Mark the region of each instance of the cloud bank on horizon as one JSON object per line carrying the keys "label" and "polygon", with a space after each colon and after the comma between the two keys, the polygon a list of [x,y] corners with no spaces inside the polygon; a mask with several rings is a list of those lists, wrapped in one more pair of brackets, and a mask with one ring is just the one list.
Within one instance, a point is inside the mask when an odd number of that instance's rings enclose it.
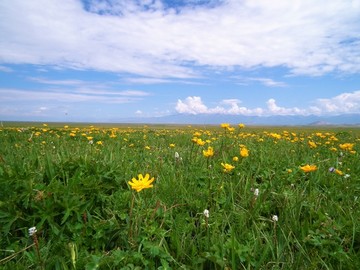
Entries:
{"label": "cloud bank on horizon", "polygon": [[295,107],[289,108],[277,106],[275,99],[269,99],[266,103],[266,108],[248,108],[244,106],[238,106],[242,101],[235,99],[221,101],[219,105],[210,109],[202,102],[201,97],[194,96],[192,97],[188,97],[184,100],[178,100],[176,106],[176,111],[180,113],[193,114],[193,115],[200,114],[224,114],[235,115],[258,116],[283,115],[312,115],[331,114],[329,115],[337,114],[358,113],[360,110],[360,91],[356,91],[352,93],[344,93],[329,99],[319,99],[315,101],[313,105],[307,108],[299,108]]}
{"label": "cloud bank on horizon", "polygon": [[[31,90],[22,85],[0,83],[0,92],[2,96],[0,116],[26,112],[12,108],[19,99],[23,102],[34,102],[34,107],[45,108],[45,101],[53,102],[57,100],[67,106],[72,102],[94,102],[98,104],[133,104],[133,113],[139,115],[150,98],[159,95],[158,90],[166,84],[174,100],[164,100],[167,105],[154,103],[153,107],[169,107],[166,111],[191,114],[211,113],[251,115],[292,115],[360,113],[360,82],[352,77],[360,74],[360,0],[320,0],[315,2],[310,0],[273,0],[182,0],[176,1],[162,0],[40,0],[36,1],[4,0],[0,2],[0,73],[5,78],[16,75],[19,80],[36,84]],[[324,91],[318,96],[310,95],[307,101],[296,106],[278,105],[278,96],[274,89],[291,89],[296,78],[317,78],[330,78],[352,84],[352,88]],[[262,104],[244,104],[243,98],[233,89],[255,84],[267,88],[274,96],[263,97]],[[197,87],[205,87],[211,83],[217,85],[231,81],[232,87],[225,97],[215,96],[208,106],[203,99],[207,95],[203,90],[196,92]],[[104,83],[102,79],[94,80],[72,77],[71,72],[95,72],[101,74],[115,74],[111,82]],[[70,71],[69,79],[57,78],[57,71]],[[191,91],[171,90],[180,87],[196,89]],[[24,72],[24,66],[36,67],[30,72]],[[221,78],[215,84],[213,78]],[[4,103],[13,104],[11,109]],[[40,69],[46,70],[40,75]],[[302,82],[295,81],[297,86]]]}

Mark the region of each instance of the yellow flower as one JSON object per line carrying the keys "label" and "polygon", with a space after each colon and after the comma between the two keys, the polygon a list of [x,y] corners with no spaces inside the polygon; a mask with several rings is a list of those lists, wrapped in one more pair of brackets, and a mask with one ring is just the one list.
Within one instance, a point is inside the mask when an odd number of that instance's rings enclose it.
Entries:
{"label": "yellow flower", "polygon": [[241,149],[240,147],[240,156],[243,157],[248,157],[249,155],[249,151],[246,147],[242,147]]}
{"label": "yellow flower", "polygon": [[236,162],[240,159],[236,156],[234,156],[233,159],[234,162]]}
{"label": "yellow flower", "polygon": [[340,144],[339,147],[343,150],[352,151],[353,149],[354,144],[352,143],[343,143],[345,144]]}
{"label": "yellow flower", "polygon": [[150,150],[151,149],[150,146],[145,146],[146,151],[147,150]]}
{"label": "yellow flower", "polygon": [[231,126],[230,125],[229,123],[222,123],[221,126],[222,128],[227,129]]}
{"label": "yellow flower", "polygon": [[241,123],[239,124],[238,125],[238,126],[240,129],[245,127],[246,126],[242,123]]}
{"label": "yellow flower", "polygon": [[227,128],[228,131],[233,132],[235,129],[236,128],[230,127]]}
{"label": "yellow flower", "polygon": [[343,176],[343,172],[337,169],[335,169],[335,173],[341,176],[342,174]]}
{"label": "yellow flower", "polygon": [[292,170],[291,169],[287,169],[288,174],[289,173],[292,173]]}
{"label": "yellow flower", "polygon": [[308,144],[310,148],[316,148],[317,147],[316,143],[312,141],[308,141]]}
{"label": "yellow flower", "polygon": [[315,165],[311,165],[307,164],[307,165],[300,167],[300,168],[302,171],[307,173],[308,172],[316,171],[317,170],[317,166]]}
{"label": "yellow flower", "polygon": [[213,147],[208,147],[208,148],[207,150],[203,150],[203,155],[206,157],[211,157],[215,154],[214,153]]}
{"label": "yellow flower", "polygon": [[169,146],[169,147],[174,148],[175,146],[175,144],[171,143]]}
{"label": "yellow flower", "polygon": [[196,142],[197,145],[202,146],[207,142],[204,141],[200,138],[198,138]]}
{"label": "yellow flower", "polygon": [[96,144],[99,145],[103,145],[102,141],[97,141]]}
{"label": "yellow flower", "polygon": [[231,164],[224,163],[221,163],[221,164],[224,169],[222,170],[226,173],[230,172],[236,167],[231,165]]}
{"label": "yellow flower", "polygon": [[139,192],[144,189],[151,188],[153,187],[152,182],[154,181],[154,177],[153,176],[150,180],[150,175],[148,174],[146,174],[144,178],[142,174],[138,174],[138,179],[134,178],[132,178],[132,183],[130,180],[128,183],[131,187],[133,189]]}

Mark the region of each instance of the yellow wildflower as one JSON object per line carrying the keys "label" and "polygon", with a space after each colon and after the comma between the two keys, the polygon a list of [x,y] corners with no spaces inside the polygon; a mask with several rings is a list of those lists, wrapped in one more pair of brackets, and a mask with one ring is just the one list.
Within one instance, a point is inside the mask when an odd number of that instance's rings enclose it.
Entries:
{"label": "yellow wildflower", "polygon": [[352,151],[353,149],[354,144],[352,143],[343,143],[345,144],[340,144],[339,147],[343,150]]}
{"label": "yellow wildflower", "polygon": [[222,167],[223,167],[223,171],[226,173],[228,173],[232,171],[232,170],[236,167],[230,164],[225,163],[221,163]]}
{"label": "yellow wildflower", "polygon": [[234,156],[233,159],[234,162],[236,162],[240,159],[236,156]]}
{"label": "yellow wildflower", "polygon": [[214,153],[213,147],[208,147],[208,148],[207,150],[203,150],[203,155],[206,157],[211,157],[215,154]]}
{"label": "yellow wildflower", "polygon": [[142,174],[138,174],[138,179],[134,178],[132,178],[132,183],[130,180],[128,183],[131,187],[133,189],[139,192],[144,189],[151,188],[153,187],[152,182],[154,181],[154,177],[153,176],[150,180],[150,175],[148,174],[146,174],[144,178]]}
{"label": "yellow wildflower", "polygon": [[203,141],[200,137],[198,140],[197,138],[196,144],[200,146],[202,146],[207,142]]}
{"label": "yellow wildflower", "polygon": [[222,123],[221,126],[222,128],[227,129],[231,126],[230,125],[229,123]]}
{"label": "yellow wildflower", "polygon": [[96,144],[99,145],[103,145],[102,141],[97,141]]}
{"label": "yellow wildflower", "polygon": [[312,141],[308,141],[308,144],[310,148],[316,148],[317,147],[316,143]]}
{"label": "yellow wildflower", "polygon": [[241,149],[240,147],[240,156],[243,157],[248,157],[249,155],[249,151],[246,147],[242,147]]}
{"label": "yellow wildflower", "polygon": [[317,166],[315,165],[311,165],[307,164],[307,165],[300,167],[300,168],[302,171],[307,173],[308,172],[316,171],[317,170]]}
{"label": "yellow wildflower", "polygon": [[171,148],[174,148],[175,146],[176,145],[172,143],[168,146]]}
{"label": "yellow wildflower", "polygon": [[337,169],[335,169],[335,173],[341,176],[342,174],[343,176],[343,172]]}
{"label": "yellow wildflower", "polygon": [[241,123],[239,124],[238,125],[238,126],[240,129],[245,127],[246,126],[242,123]]}
{"label": "yellow wildflower", "polygon": [[228,131],[233,132],[235,129],[236,128],[230,127],[227,128]]}

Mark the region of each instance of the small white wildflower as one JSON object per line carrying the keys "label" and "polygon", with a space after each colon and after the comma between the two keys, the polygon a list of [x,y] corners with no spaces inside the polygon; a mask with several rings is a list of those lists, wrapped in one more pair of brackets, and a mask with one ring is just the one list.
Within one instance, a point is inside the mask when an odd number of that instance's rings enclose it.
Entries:
{"label": "small white wildflower", "polygon": [[32,227],[28,229],[28,232],[30,236],[34,235],[37,231],[36,227]]}
{"label": "small white wildflower", "polygon": [[179,153],[177,152],[176,151],[174,157],[175,155],[175,159],[179,159],[180,157]]}
{"label": "small white wildflower", "polygon": [[345,174],[344,177],[345,179],[350,177],[350,175],[349,174]]}
{"label": "small white wildflower", "polygon": [[332,172],[330,173],[335,172],[335,168],[334,167],[330,167],[329,170],[329,172]]}
{"label": "small white wildflower", "polygon": [[88,142],[91,146],[93,144],[93,140],[91,140]]}
{"label": "small white wildflower", "polygon": [[203,213],[206,218],[209,218],[209,210],[207,209],[205,209]]}
{"label": "small white wildflower", "polygon": [[273,221],[276,222],[278,221],[278,216],[277,215],[273,215],[272,218]]}
{"label": "small white wildflower", "polygon": [[254,196],[256,196],[256,198],[259,194],[259,190],[257,187],[254,191]]}

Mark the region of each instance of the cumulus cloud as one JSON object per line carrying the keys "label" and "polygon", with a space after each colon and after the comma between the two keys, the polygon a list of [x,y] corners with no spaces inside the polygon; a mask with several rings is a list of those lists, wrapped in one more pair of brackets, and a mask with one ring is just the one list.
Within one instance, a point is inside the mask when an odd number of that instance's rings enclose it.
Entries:
{"label": "cumulus cloud", "polygon": [[[175,109],[178,113],[189,114],[234,114],[253,115],[262,114],[263,110],[259,108],[251,109],[244,107],[240,107],[237,105],[241,102],[236,99],[231,99],[220,101],[220,105],[212,108],[209,108],[202,102],[201,97],[195,96],[191,97],[188,97],[183,101],[179,99],[177,102]],[[221,106],[221,104],[224,105],[226,106]]]}
{"label": "cumulus cloud", "polygon": [[[34,1],[12,0],[2,0],[0,4],[0,32],[2,36],[0,43],[0,63],[51,65],[61,67],[79,69],[90,69],[135,74],[147,77],[162,78],[192,78],[201,76],[203,72],[200,68],[220,68],[237,67],[248,68],[281,66],[286,68],[293,74],[319,75],[331,72],[360,73],[360,35],[359,22],[360,6],[359,1],[329,0],[297,0],[293,1],[279,0],[268,1],[258,0],[245,0],[207,1],[211,4],[195,5],[196,1],[184,1],[192,5],[167,6],[162,0],[152,0],[64,1],[54,1],[42,0]],[[266,80],[262,82],[271,86],[274,82]]]}
{"label": "cumulus cloud", "polygon": [[313,114],[317,115],[350,113],[359,114],[360,112],[360,91],[356,91],[352,93],[344,93],[329,99],[319,99],[315,101],[316,105],[305,108],[291,107],[281,107],[276,104],[276,100],[272,98],[268,100],[263,108],[249,108],[245,106],[238,106],[242,102],[237,99],[228,99],[220,101],[218,106],[211,108],[207,107],[203,102],[200,97],[195,96],[191,97],[187,97],[184,101],[178,99],[175,109],[178,113],[189,114],[217,114],[240,115],[267,116],[274,115],[308,115]]}
{"label": "cumulus cloud", "polygon": [[178,113],[192,114],[207,113],[209,112],[208,108],[203,103],[201,99],[201,97],[194,96],[192,97],[189,96],[183,101],[179,99],[177,102],[176,106],[175,108]]}
{"label": "cumulus cloud", "polygon": [[304,109],[300,109],[296,107],[288,108],[283,107],[279,107],[276,103],[275,99],[269,99],[266,103],[267,105],[268,113],[272,115],[305,115],[309,113]]}
{"label": "cumulus cloud", "polygon": [[316,105],[310,108],[315,112],[320,112],[332,114],[349,113],[360,113],[360,90],[350,93],[343,93],[332,98],[328,99],[317,99],[314,103]]}

